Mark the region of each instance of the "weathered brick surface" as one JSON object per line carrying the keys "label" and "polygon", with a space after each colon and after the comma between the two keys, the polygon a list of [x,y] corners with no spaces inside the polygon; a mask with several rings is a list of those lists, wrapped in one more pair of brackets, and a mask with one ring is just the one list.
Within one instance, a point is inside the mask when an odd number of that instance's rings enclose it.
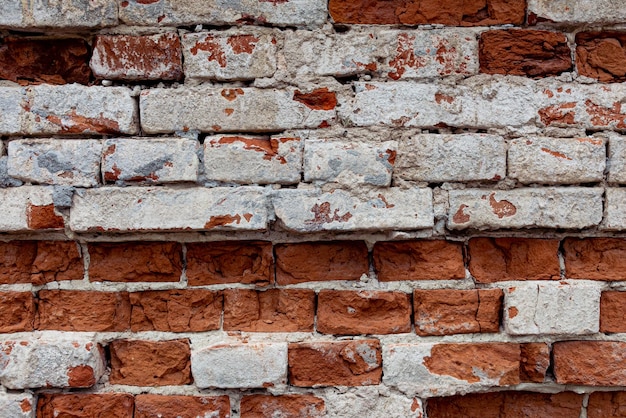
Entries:
{"label": "weathered brick surface", "polygon": [[621,333],[626,332],[626,324],[624,321],[624,316],[626,312],[626,292],[614,291],[606,291],[602,293],[600,303],[600,332],[611,333]]}
{"label": "weathered brick surface", "polygon": [[134,399],[132,395],[124,393],[84,394],[60,394],[44,393],[39,395],[37,406],[37,417],[46,418],[55,418],[65,416],[73,416],[77,418],[103,418],[106,416],[113,416],[121,418],[133,418],[134,404]]}
{"label": "weathered brick surface", "polygon": [[0,312],[2,312],[2,316],[0,316],[0,332],[7,333],[32,331],[35,317],[35,301],[32,292],[0,292]]}
{"label": "weathered brick surface", "polygon": [[135,405],[134,418],[175,417],[179,418],[216,417],[228,417],[230,414],[230,401],[228,396],[172,396],[160,395],[143,394],[135,396]]}
{"label": "weathered brick surface", "polygon": [[624,136],[613,133],[607,134],[609,145],[607,166],[608,170],[607,181],[623,184],[626,183],[626,139]]}
{"label": "weathered brick surface", "polygon": [[67,0],[59,2],[51,2],[47,0],[36,0],[31,3],[24,3],[19,0],[6,0],[0,7],[0,28],[21,29],[59,28],[71,31],[78,29],[96,28],[110,26],[117,24],[118,20],[117,6],[114,1],[101,0],[97,1],[81,0]]}
{"label": "weathered brick surface", "polygon": [[623,65],[626,61],[626,52],[623,47],[626,43],[626,33],[622,32],[608,31],[606,32],[579,32],[576,36],[576,62],[578,73],[585,76],[597,79],[603,82],[614,82],[626,80],[626,72],[623,68]]}
{"label": "weathered brick surface", "polygon": [[383,392],[382,395],[376,386],[365,386],[357,388],[352,388],[348,391],[338,391],[330,390],[325,392],[325,402],[328,417],[339,418],[354,418],[365,417],[369,415],[380,417],[384,416],[390,418],[424,418],[423,403],[419,398],[400,395],[393,392]]}
{"label": "weathered brick surface", "polygon": [[[592,188],[573,187],[569,188],[525,188],[506,191],[478,189],[453,190],[449,192],[449,209],[447,226],[451,229],[468,229],[530,228],[534,227],[576,229],[580,229],[598,225],[602,219],[602,195],[604,190],[600,188]],[[546,200],[553,203],[546,205]]]}
{"label": "weathered brick surface", "polygon": [[465,278],[462,244],[441,240],[420,240],[418,241],[378,242],[374,245],[373,256],[373,262],[379,280],[384,281],[413,280],[432,280],[461,279]]}
{"label": "weathered brick surface", "polygon": [[78,187],[94,187],[99,184],[100,174],[100,163],[102,151],[102,143],[97,140],[70,140],[50,139],[48,140],[19,140],[11,141],[8,145],[8,174],[13,177],[28,182],[43,184],[62,185],[68,185]]}
{"label": "weathered brick surface", "polygon": [[336,241],[334,242],[319,242],[284,244],[275,245],[274,249],[276,256],[276,280],[279,285],[296,284],[311,281],[346,280],[359,280],[361,276],[369,272],[368,251],[364,241]]}
{"label": "weathered brick surface", "polygon": [[317,329],[320,333],[341,335],[378,334],[393,334],[411,332],[411,304],[409,295],[401,292],[367,291],[351,291],[321,290],[318,295],[317,308]]}
{"label": "weathered brick surface", "polygon": [[302,167],[302,141],[298,137],[278,136],[264,137],[242,136],[229,136],[221,135],[206,137],[204,144],[204,172],[208,180],[213,180],[249,184],[266,184],[271,183],[292,184],[300,182]]}
{"label": "weathered brick surface", "polygon": [[626,400],[626,392],[620,391],[622,392],[595,392],[590,394],[587,409],[587,418],[601,418],[610,416],[617,418],[621,418],[626,416],[626,410],[624,407]]}
{"label": "weathered brick surface", "polygon": [[545,343],[526,343],[520,345],[521,351],[520,378],[522,381],[529,382],[541,383],[545,380],[548,367],[549,367],[551,362],[550,357],[550,347]]}
{"label": "weathered brick surface", "polygon": [[23,186],[4,189],[0,189],[0,213],[2,213],[0,220],[0,231],[5,232],[24,232],[36,230],[48,230],[63,229],[64,225],[63,218],[55,211],[52,196],[53,188],[36,186]]}
{"label": "weathered brick surface", "polygon": [[258,344],[224,344],[192,351],[192,371],[195,385],[200,388],[263,388],[286,383],[287,379],[287,343],[262,343]]}
{"label": "weathered brick surface", "polygon": [[186,244],[187,250],[187,264],[186,275],[190,286],[206,285],[224,283],[236,283],[255,284],[261,286],[274,283],[274,271],[272,249],[271,243],[260,241],[240,241],[238,242],[222,242],[192,243]]}
{"label": "weathered brick surface", "polygon": [[18,418],[33,418],[34,416],[36,401],[32,394],[26,393],[15,394],[3,393],[0,397],[0,408],[7,417]]}
{"label": "weathered brick surface", "polygon": [[516,280],[558,280],[560,276],[560,269],[558,256],[559,244],[558,240],[516,238],[474,238],[468,241],[469,271],[478,283],[491,283],[499,281]]}
{"label": "weathered brick surface", "polygon": [[557,383],[566,384],[574,384],[596,386],[624,386],[626,381],[626,343],[613,341],[566,341],[553,344],[553,362],[555,379]]}
{"label": "weathered brick surface", "polygon": [[111,356],[111,371],[109,380],[111,384],[118,384],[144,386],[183,385],[191,383],[190,362],[190,348],[187,340],[154,341],[126,340],[116,340],[109,344]]}
{"label": "weathered brick surface", "polygon": [[199,144],[193,140],[178,138],[152,138],[144,140],[119,138],[106,140],[103,144],[102,169],[105,182],[136,182],[152,184],[157,184],[179,182],[195,182],[198,178],[199,160],[197,154]]}
{"label": "weathered brick surface", "polygon": [[89,267],[89,277],[91,281],[138,282],[144,281],[151,282],[179,282],[182,270],[182,252],[181,245],[176,243],[144,242],[134,243],[93,243],[89,245],[90,262]]}
{"label": "weathered brick surface", "polygon": [[315,318],[315,291],[305,289],[271,289],[264,291],[259,291],[244,289],[229,289],[224,291],[224,330],[231,330],[255,332],[312,332]]}
{"label": "weathered brick surface", "polygon": [[626,11],[617,3],[611,0],[586,0],[578,1],[574,7],[566,0],[560,0],[556,1],[548,0],[528,0],[528,14],[529,23],[540,21],[554,22],[558,24],[573,24],[590,23],[605,24],[623,21],[626,17]]}
{"label": "weathered brick surface", "polygon": [[417,290],[413,291],[414,319],[416,333],[421,336],[492,332],[498,332],[499,330],[503,292],[499,289],[459,290],[438,289],[440,290]]}
{"label": "weathered brick surface", "polygon": [[164,33],[156,35],[137,36],[127,35],[100,35],[96,37],[90,62],[90,66],[96,78],[104,79],[127,80],[177,80],[183,76],[181,43],[177,33]]}
{"label": "weathered brick surface", "polygon": [[305,387],[334,386],[354,386],[375,385],[380,383],[382,372],[382,360],[380,342],[376,340],[355,340],[353,341],[327,342],[295,343],[289,344],[289,380],[291,385]]}
{"label": "weathered brick surface", "polygon": [[272,76],[276,70],[276,58],[277,44],[276,33],[263,31],[245,32],[238,30],[234,32],[219,32],[195,33],[183,34],[182,39],[185,67],[185,76],[191,79],[228,81],[233,80],[245,80]]}
{"label": "weathered brick surface", "polygon": [[563,243],[563,247],[565,262],[565,274],[566,278],[611,281],[626,280],[626,241],[618,238],[589,238],[585,239],[575,238],[566,238]]}
{"label": "weathered brick surface", "polygon": [[52,281],[71,280],[79,280],[83,278],[83,261],[77,247],[76,243],[71,241],[13,241],[5,243],[0,243],[0,283],[5,284],[27,283],[31,282],[36,285],[41,285]]}
{"label": "weathered brick surface", "polygon": [[127,331],[130,326],[131,307],[127,292],[111,292],[56,290],[39,290],[38,295],[36,328],[44,330],[83,331]]}
{"label": "weathered brick surface", "polygon": [[618,231],[626,228],[626,189],[614,188],[610,187],[605,190],[605,216],[601,228],[610,231]]}
{"label": "weathered brick surface", "polygon": [[282,416],[298,418],[320,418],[326,416],[325,404],[324,399],[310,395],[281,395],[277,396],[267,395],[251,395],[242,397],[240,407],[240,414],[241,418],[258,418],[272,416]]}

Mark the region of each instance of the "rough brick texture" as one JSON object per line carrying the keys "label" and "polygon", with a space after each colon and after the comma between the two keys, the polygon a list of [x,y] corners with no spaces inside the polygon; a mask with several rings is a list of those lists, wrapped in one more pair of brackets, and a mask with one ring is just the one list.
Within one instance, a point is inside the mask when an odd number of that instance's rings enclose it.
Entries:
{"label": "rough brick texture", "polygon": [[242,397],[240,408],[240,413],[242,418],[253,418],[269,416],[284,416],[304,418],[312,418],[323,417],[325,414],[325,404],[323,399],[309,395],[284,395],[280,396],[262,395],[251,395]]}
{"label": "rough brick texture", "polygon": [[135,405],[134,418],[141,418],[166,417],[173,416],[184,418],[195,418],[201,416],[228,416],[230,412],[230,402],[228,396],[172,396],[143,394],[135,397]]}
{"label": "rough brick texture", "polygon": [[109,393],[107,394],[42,394],[38,401],[37,410],[37,416],[44,418],[55,418],[61,416],[73,415],[79,418],[95,417],[100,418],[110,414],[121,418],[133,418],[134,400],[133,395],[121,393]]}
{"label": "rough brick texture", "polygon": [[623,254],[626,254],[626,241],[621,239],[613,238],[577,239],[565,239],[563,247],[565,259],[566,276],[570,278],[581,279],[610,281],[626,279],[626,274],[621,266],[624,261]]}
{"label": "rough brick texture", "polygon": [[2,268],[0,275],[0,284],[31,283],[39,285],[53,281],[72,280],[82,280],[84,273],[84,267],[79,250],[75,242],[67,241],[14,241],[0,244],[0,264]]}
{"label": "rough brick texture", "polygon": [[554,372],[557,383],[589,385],[594,386],[623,386],[626,381],[626,374],[624,366],[626,362],[626,343],[609,341],[568,341],[555,343],[553,348],[554,364]]}
{"label": "rough brick texture", "polygon": [[602,292],[600,303],[600,331],[607,333],[621,333],[626,332],[626,325],[623,320],[626,309],[626,292],[610,291]]}
{"label": "rough brick texture", "polygon": [[3,313],[0,322],[0,332],[5,333],[28,331],[32,331],[35,318],[35,301],[31,292],[0,292],[0,309]]}

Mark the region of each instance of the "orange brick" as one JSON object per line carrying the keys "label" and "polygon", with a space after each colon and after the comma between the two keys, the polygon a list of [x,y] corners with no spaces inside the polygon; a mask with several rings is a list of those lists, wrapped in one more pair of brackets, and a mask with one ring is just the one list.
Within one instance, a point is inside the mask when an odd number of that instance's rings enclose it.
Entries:
{"label": "orange brick", "polygon": [[76,243],[72,241],[13,241],[5,243],[0,243],[0,284],[32,283],[36,285],[41,285],[52,281],[71,280],[81,280],[84,275],[83,261],[77,247]]}
{"label": "orange brick", "polygon": [[31,292],[0,292],[0,312],[3,312],[0,316],[0,333],[9,333],[25,331],[32,331],[35,315],[35,304],[33,296]]}
{"label": "orange brick", "polygon": [[593,238],[585,239],[569,238],[564,241],[563,247],[565,259],[565,274],[567,278],[574,279],[580,279],[613,281],[626,280],[626,240],[618,238]]}
{"label": "orange brick", "polygon": [[134,399],[132,395],[119,393],[93,394],[57,394],[43,393],[39,395],[37,406],[37,418],[60,418],[64,417],[81,418],[103,418],[107,417],[124,418],[133,418]]}
{"label": "orange brick", "polygon": [[240,405],[240,414],[241,418],[258,418],[281,417],[306,418],[320,418],[325,416],[325,404],[323,399],[310,395],[283,395],[279,396],[265,395],[251,395],[242,397]]}
{"label": "orange brick", "polygon": [[230,414],[230,401],[228,396],[170,396],[162,395],[142,394],[135,397],[135,411],[134,418],[186,418],[209,417],[228,417]]}
{"label": "orange brick", "polygon": [[605,292],[602,292],[600,304],[600,332],[611,333],[621,333],[626,332],[626,323],[624,319],[626,316],[626,292],[612,291]]}

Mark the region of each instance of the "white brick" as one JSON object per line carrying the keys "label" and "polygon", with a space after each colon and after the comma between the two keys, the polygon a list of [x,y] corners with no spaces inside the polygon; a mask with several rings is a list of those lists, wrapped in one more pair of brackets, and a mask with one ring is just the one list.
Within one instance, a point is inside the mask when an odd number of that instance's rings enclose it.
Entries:
{"label": "white brick", "polygon": [[538,183],[559,184],[593,182],[602,181],[605,167],[606,155],[606,149],[604,140],[591,138],[564,138],[526,137],[510,140],[508,157],[509,177],[516,179],[523,183]]}
{"label": "white brick", "polygon": [[104,151],[102,163],[105,182],[112,182],[120,181],[125,182],[142,182],[154,184],[177,182],[196,182],[198,175],[199,159],[197,153],[200,144],[194,140],[179,138],[165,138],[131,139],[118,138],[106,140],[104,144]]}
{"label": "white brick", "polygon": [[22,29],[49,28],[65,28],[73,30],[77,29],[94,28],[117,25],[117,6],[114,0],[31,0],[27,2],[20,0],[3,0],[0,5],[0,27]]}
{"label": "white brick", "polygon": [[626,189],[620,188],[607,188],[605,195],[605,217],[600,229],[617,231],[626,229]]}
{"label": "white brick", "polygon": [[597,285],[576,284],[564,284],[556,282],[538,284],[529,282],[526,283],[517,283],[505,291],[504,310],[504,324],[506,332],[513,335],[543,335],[566,334],[577,335],[592,334],[599,332],[600,310],[600,289]]}
{"label": "white brick", "polygon": [[608,166],[608,181],[611,182],[622,184],[626,183],[626,137],[611,132],[608,136],[609,140],[609,159],[607,164]]}
{"label": "white brick", "polygon": [[506,177],[506,146],[502,137],[493,135],[477,134],[443,135],[425,134],[405,135],[399,142],[399,148],[396,167],[394,175],[402,179],[433,182],[496,180]]}
{"label": "white brick", "polygon": [[131,95],[130,89],[123,87],[84,86],[76,84],[56,86],[44,84],[25,88],[15,87],[0,87],[0,134],[9,135],[80,134],[104,134],[121,133],[132,134],[137,133],[137,112],[135,102]]}
{"label": "white brick", "polygon": [[286,229],[299,232],[326,231],[345,231],[368,230],[374,231],[391,230],[412,230],[433,227],[432,191],[428,188],[398,189],[392,188],[378,191],[369,191],[358,195],[342,190],[337,190],[325,193],[314,190],[285,189],[274,192],[272,198],[276,215]]}
{"label": "white brick", "polygon": [[49,217],[55,216],[54,212],[51,187],[35,186],[22,186],[4,189],[0,189],[0,231],[5,232],[20,232],[31,231],[34,229],[41,229],[40,216]]}
{"label": "white brick", "polygon": [[574,2],[570,0],[529,0],[528,5],[528,12],[534,19],[538,18],[545,19],[559,23],[575,24],[578,23],[588,24],[595,23],[622,23],[626,18],[626,10],[620,1],[612,0],[578,0]]}
{"label": "white brick", "polygon": [[378,144],[332,139],[327,140],[321,139],[307,139],[305,143],[304,162],[304,180],[308,182],[337,182],[350,185],[366,183],[378,186],[390,186],[392,173],[397,151],[397,142],[389,141]]}
{"label": "white brick", "polygon": [[423,418],[424,414],[421,400],[417,398],[408,397],[396,394],[383,387],[369,386],[368,387],[352,388],[345,390],[339,390],[335,388],[327,389],[323,394],[325,401],[325,405],[328,418],[373,418],[377,417],[394,418]]}
{"label": "white brick", "polygon": [[0,383],[10,389],[18,389],[48,387],[64,388],[69,387],[91,387],[98,381],[105,371],[105,360],[102,352],[94,341],[79,334],[67,333],[51,333],[50,335],[37,337],[31,336],[21,339],[0,341]]}
{"label": "white brick", "polygon": [[27,139],[11,141],[8,147],[8,175],[24,181],[36,183],[62,185],[69,185],[79,187],[93,187],[98,185],[100,174],[100,162],[102,150],[101,140],[67,140],[53,139],[33,140]]}
{"label": "white brick", "polygon": [[205,80],[245,80],[272,76],[276,70],[276,39],[272,33],[243,32],[239,30],[229,32],[217,31],[205,33],[191,33],[182,35],[182,41],[184,61],[184,71],[187,78]]}
{"label": "white brick", "polygon": [[468,229],[530,228],[534,227],[578,229],[598,225],[602,219],[603,208],[602,203],[603,188],[590,188],[573,187],[569,188],[527,188],[504,191],[499,190],[470,189],[449,191],[449,202],[448,229]]}
{"label": "white brick", "polygon": [[272,183],[287,184],[297,183],[301,180],[302,158],[302,142],[300,138],[292,137],[274,136],[270,138],[243,136],[221,136],[206,137],[204,145],[204,154],[205,174],[208,180],[213,180],[249,184],[268,184]]}
{"label": "white brick", "polygon": [[290,73],[299,75],[348,76],[363,73],[374,73],[393,80],[440,77],[450,75],[472,75],[478,73],[478,47],[476,38],[477,30],[456,28],[454,29],[397,31],[399,30],[362,30],[354,29],[346,33],[329,34],[319,31],[296,31],[285,38],[285,56]]}
{"label": "white brick", "polygon": [[21,393],[17,394],[11,393],[0,393],[0,411],[2,411],[2,416],[9,418],[35,418],[36,402],[32,394],[28,393]]}
{"label": "white brick", "polygon": [[205,348],[196,351],[192,350],[191,359],[191,369],[195,385],[200,388],[235,388],[239,389],[252,388],[263,388],[276,385],[285,384],[287,380],[287,343],[259,343],[257,344],[231,344]]}
{"label": "white brick", "polygon": [[142,91],[140,103],[142,127],[146,133],[168,133],[178,131],[197,130],[205,132],[255,132],[278,131],[295,128],[317,127],[323,123],[333,122],[335,116],[334,101],[335,93],[326,91],[315,93],[327,96],[331,102],[328,110],[320,109],[318,105],[305,104],[298,100],[301,94],[309,94],[292,88],[281,90],[274,89],[238,88],[219,89],[210,87],[167,89],[158,88]]}
{"label": "white brick", "polygon": [[211,0],[200,1],[194,0],[158,0],[151,2],[135,0],[124,1],[118,0],[120,4],[120,20],[131,25],[144,25],[179,26],[197,24],[213,25],[238,24],[249,22],[265,23],[280,26],[292,26],[311,27],[323,25],[327,18],[327,0],[300,0],[278,1],[241,0],[235,1]]}
{"label": "white brick", "polygon": [[176,189],[161,187],[106,187],[97,189],[90,189],[74,195],[70,218],[71,230],[83,232],[111,231],[115,232],[150,231],[210,230],[215,231],[246,230],[266,230],[268,218],[266,190],[260,187],[249,187],[229,188],[225,187]]}

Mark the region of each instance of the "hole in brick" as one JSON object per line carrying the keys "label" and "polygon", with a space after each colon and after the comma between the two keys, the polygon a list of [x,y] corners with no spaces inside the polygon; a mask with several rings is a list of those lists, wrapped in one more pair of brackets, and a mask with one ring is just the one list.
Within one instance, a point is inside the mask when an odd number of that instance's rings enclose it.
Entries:
{"label": "hole in brick", "polygon": [[345,33],[351,30],[350,26],[346,25],[336,24],[338,25],[334,25],[334,29],[336,33]]}
{"label": "hole in brick", "polygon": [[340,83],[344,85],[353,83],[354,82],[359,80],[359,75],[354,75],[338,76],[334,76],[335,80]]}

